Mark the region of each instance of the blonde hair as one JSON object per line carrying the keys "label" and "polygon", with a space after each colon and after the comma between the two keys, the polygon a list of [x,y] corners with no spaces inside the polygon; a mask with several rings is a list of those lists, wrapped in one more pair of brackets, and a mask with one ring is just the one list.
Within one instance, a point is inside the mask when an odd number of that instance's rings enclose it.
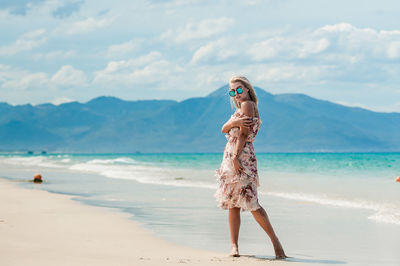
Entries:
{"label": "blonde hair", "polygon": [[[248,89],[248,93],[251,100],[257,105],[258,103],[258,99],[256,95],[256,93],[253,87],[250,83],[250,82],[246,77],[242,76],[234,76],[230,79],[229,84],[229,89],[232,84],[236,82],[240,82],[244,87]],[[236,101],[237,100],[233,97],[229,97],[231,98],[231,103],[233,103],[236,108],[240,109],[240,103]]]}

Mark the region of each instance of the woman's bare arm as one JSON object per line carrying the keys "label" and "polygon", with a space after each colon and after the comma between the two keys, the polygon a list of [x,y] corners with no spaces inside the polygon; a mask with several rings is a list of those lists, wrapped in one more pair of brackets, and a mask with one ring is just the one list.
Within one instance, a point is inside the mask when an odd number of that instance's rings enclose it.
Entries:
{"label": "woman's bare arm", "polygon": [[221,131],[223,132],[221,133],[228,133],[231,128],[236,127],[232,124],[234,124],[234,120],[228,120],[222,127]]}
{"label": "woman's bare arm", "polygon": [[[247,137],[249,133],[249,129],[248,127],[244,127],[240,126],[240,132],[238,140],[235,147],[232,162],[235,170],[237,174],[239,174],[244,170],[238,159],[243,149],[246,142]],[[251,117],[255,116],[254,115],[254,111],[253,104],[252,102],[247,101],[242,103],[241,104],[241,112],[245,115]]]}
{"label": "woman's bare arm", "polygon": [[230,129],[234,128],[235,127],[249,127],[254,124],[253,123],[252,119],[250,117],[244,116],[245,117],[241,117],[227,121],[222,127],[221,131],[223,132],[221,133],[228,133]]}
{"label": "woman's bare arm", "polygon": [[[234,149],[234,154],[237,158],[239,156],[242,151],[245,144],[245,142],[249,133],[249,129],[248,127],[240,126],[240,132],[236,147],[235,151]],[[241,104],[241,111],[245,116],[252,117],[254,116],[254,110],[253,103],[250,101],[246,101]]]}

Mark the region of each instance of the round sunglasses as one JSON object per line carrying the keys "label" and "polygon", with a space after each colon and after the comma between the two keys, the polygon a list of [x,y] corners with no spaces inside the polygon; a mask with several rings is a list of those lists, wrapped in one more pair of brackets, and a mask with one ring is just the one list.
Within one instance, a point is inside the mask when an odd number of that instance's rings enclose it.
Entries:
{"label": "round sunglasses", "polygon": [[236,94],[237,91],[237,94],[241,94],[243,93],[243,89],[240,87],[239,86],[236,90],[236,91],[233,89],[229,91],[229,95],[232,97],[234,97]]}

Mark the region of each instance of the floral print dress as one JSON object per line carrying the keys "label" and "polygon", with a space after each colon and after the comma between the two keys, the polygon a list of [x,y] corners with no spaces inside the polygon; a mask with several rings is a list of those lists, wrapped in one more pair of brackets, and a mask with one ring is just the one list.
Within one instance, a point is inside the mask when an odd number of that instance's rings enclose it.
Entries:
{"label": "floral print dress", "polygon": [[[216,172],[216,178],[219,184],[218,188],[214,196],[218,203],[218,207],[225,209],[233,208],[234,207],[241,208],[242,211],[254,211],[261,207],[258,202],[257,189],[259,182],[257,167],[257,161],[253,146],[253,142],[260,127],[262,121],[257,117],[253,117],[254,122],[253,126],[249,129],[249,133],[243,149],[238,159],[244,170],[241,174],[236,174],[232,161],[234,152],[236,148],[236,144],[238,140],[240,132],[240,128],[233,128],[225,135],[228,141],[225,147],[223,158],[220,168]],[[242,116],[238,108],[229,120]]]}

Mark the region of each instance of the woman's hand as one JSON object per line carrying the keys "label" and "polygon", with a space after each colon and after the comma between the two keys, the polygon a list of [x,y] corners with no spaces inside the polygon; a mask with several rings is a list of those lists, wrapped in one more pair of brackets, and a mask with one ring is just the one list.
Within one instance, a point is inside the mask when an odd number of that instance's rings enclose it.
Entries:
{"label": "woman's hand", "polygon": [[232,126],[235,127],[244,127],[249,128],[255,124],[253,123],[255,123],[251,117],[246,116],[242,116],[232,120]]}
{"label": "woman's hand", "polygon": [[224,133],[228,133],[230,129],[238,127],[237,128],[243,127],[248,129],[252,126],[253,126],[255,122],[251,117],[242,115],[242,116],[231,119],[226,122],[222,127],[221,132]]}
{"label": "woman's hand", "polygon": [[234,168],[235,172],[240,175],[244,170],[244,169],[240,163],[237,157],[235,157],[237,156],[233,157],[232,161]]}

